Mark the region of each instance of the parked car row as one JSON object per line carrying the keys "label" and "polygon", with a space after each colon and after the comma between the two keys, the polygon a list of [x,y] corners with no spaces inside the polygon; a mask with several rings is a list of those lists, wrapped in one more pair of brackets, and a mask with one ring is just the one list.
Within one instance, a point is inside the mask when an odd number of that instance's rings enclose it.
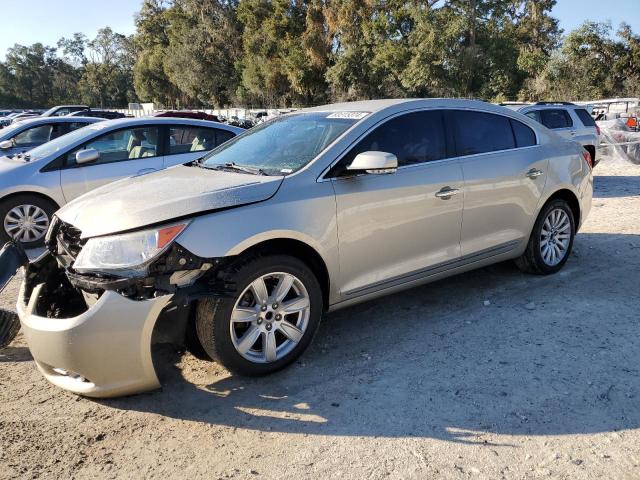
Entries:
{"label": "parked car row", "polygon": [[8,110],[0,110],[0,129],[4,128],[16,123],[29,119],[38,117],[49,118],[53,117],[74,116],[90,117],[102,119],[110,119],[123,118],[126,116],[120,112],[101,109],[93,109],[85,105],[58,105],[45,111],[37,110],[14,111]]}
{"label": "parked car row", "polygon": [[240,375],[264,375],[288,366],[308,347],[323,313],[497,262],[513,259],[523,271],[543,275],[558,272],[569,259],[575,235],[591,210],[593,157],[579,144],[561,137],[527,114],[487,103],[467,100],[407,99],[357,102],[320,106],[284,115],[245,131],[207,121],[156,117],[95,123],[39,146],[19,159],[1,159],[4,223],[21,221],[22,240],[28,244],[46,229],[46,253],[29,263],[18,242],[9,243],[0,254],[1,287],[20,265],[27,267],[16,310],[38,370],[53,384],[84,396],[105,397],[136,393],[160,386],[151,356],[152,339],[169,338],[203,358],[212,358]]}

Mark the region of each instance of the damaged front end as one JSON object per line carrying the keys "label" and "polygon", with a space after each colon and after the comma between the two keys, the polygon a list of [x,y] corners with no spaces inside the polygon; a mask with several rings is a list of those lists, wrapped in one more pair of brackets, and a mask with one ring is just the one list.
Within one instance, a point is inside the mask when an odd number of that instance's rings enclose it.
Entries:
{"label": "damaged front end", "polygon": [[[226,296],[233,288],[220,273],[230,258],[208,259],[197,257],[177,243],[174,238],[154,251],[155,255],[142,266],[114,269],[109,256],[123,254],[113,246],[98,244],[99,248],[112,248],[107,253],[97,250],[93,257],[105,260],[104,272],[93,265],[94,259],[84,260],[84,264],[77,262],[90,240],[82,239],[80,230],[55,218],[45,240],[48,252],[28,265],[19,298],[18,310],[27,341],[38,366],[47,379],[64,388],[84,395],[102,397],[129,394],[159,387],[151,355],[151,344],[160,342],[186,345],[200,354],[199,345],[193,345],[194,337],[188,333],[194,304],[199,298]],[[163,239],[161,228],[154,238],[157,244]]]}

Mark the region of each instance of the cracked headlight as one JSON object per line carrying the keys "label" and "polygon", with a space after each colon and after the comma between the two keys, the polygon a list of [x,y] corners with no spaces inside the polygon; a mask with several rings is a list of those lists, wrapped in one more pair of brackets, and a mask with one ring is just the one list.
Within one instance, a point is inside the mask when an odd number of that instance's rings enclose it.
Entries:
{"label": "cracked headlight", "polygon": [[188,223],[184,223],[164,227],[129,233],[93,238],[88,240],[82,248],[73,265],[74,270],[78,272],[87,272],[106,273],[118,275],[137,276],[142,276],[146,274],[149,263],[166,249],[186,227]]}

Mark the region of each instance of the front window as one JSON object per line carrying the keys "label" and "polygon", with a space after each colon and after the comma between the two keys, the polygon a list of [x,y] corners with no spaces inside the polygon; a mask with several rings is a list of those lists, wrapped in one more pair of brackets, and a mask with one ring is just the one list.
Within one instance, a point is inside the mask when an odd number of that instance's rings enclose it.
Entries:
{"label": "front window", "polygon": [[286,175],[294,172],[305,166],[337,138],[366,114],[358,112],[315,112],[311,113],[300,113],[283,116],[258,126],[216,148],[203,159],[204,166],[212,168],[228,165],[237,165],[260,170],[269,175]]}
{"label": "front window", "polygon": [[49,141],[49,140],[52,135],[53,125],[48,124],[46,125],[42,125],[30,128],[16,135],[13,139],[14,144],[17,146],[23,146],[38,145]]}
{"label": "front window", "polygon": [[100,153],[100,157],[97,161],[92,163],[92,165],[152,157],[158,156],[159,134],[158,127],[140,127],[113,131],[94,139],[80,147],[71,151],[67,156],[67,165],[74,165],[76,153],[81,150],[86,149],[95,149]]}
{"label": "front window", "polygon": [[95,132],[105,128],[102,124],[96,123],[79,129],[43,144],[29,151],[29,156],[31,160],[35,160],[49,156],[57,153],[61,153],[70,146]]}

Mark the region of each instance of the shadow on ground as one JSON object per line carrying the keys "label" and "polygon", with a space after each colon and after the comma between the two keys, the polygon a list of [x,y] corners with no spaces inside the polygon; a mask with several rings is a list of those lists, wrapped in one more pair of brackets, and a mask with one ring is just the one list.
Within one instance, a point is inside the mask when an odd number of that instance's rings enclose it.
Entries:
{"label": "shadow on ground", "polygon": [[[185,361],[172,351],[164,355],[178,365],[165,374],[163,391],[102,403],[124,410],[146,411],[173,418],[248,429],[322,435],[430,437],[458,442],[481,443],[484,432],[515,435],[550,435],[601,432],[640,427],[638,396],[640,392],[640,341],[638,337],[640,238],[635,235],[580,234],[573,255],[561,273],[548,277],[523,275],[508,262],[349,308],[326,316],[312,347],[297,364],[275,375],[257,379],[228,376],[209,383],[201,380],[190,383],[194,363],[205,372],[211,365],[191,358]],[[610,252],[632,249],[631,256],[612,256]]]}
{"label": "shadow on ground", "polygon": [[34,360],[33,359],[27,347],[16,347],[8,346],[10,347],[0,348],[0,363],[11,362],[22,362]]}
{"label": "shadow on ground", "polygon": [[594,198],[610,198],[636,196],[640,195],[640,176],[594,176]]}

